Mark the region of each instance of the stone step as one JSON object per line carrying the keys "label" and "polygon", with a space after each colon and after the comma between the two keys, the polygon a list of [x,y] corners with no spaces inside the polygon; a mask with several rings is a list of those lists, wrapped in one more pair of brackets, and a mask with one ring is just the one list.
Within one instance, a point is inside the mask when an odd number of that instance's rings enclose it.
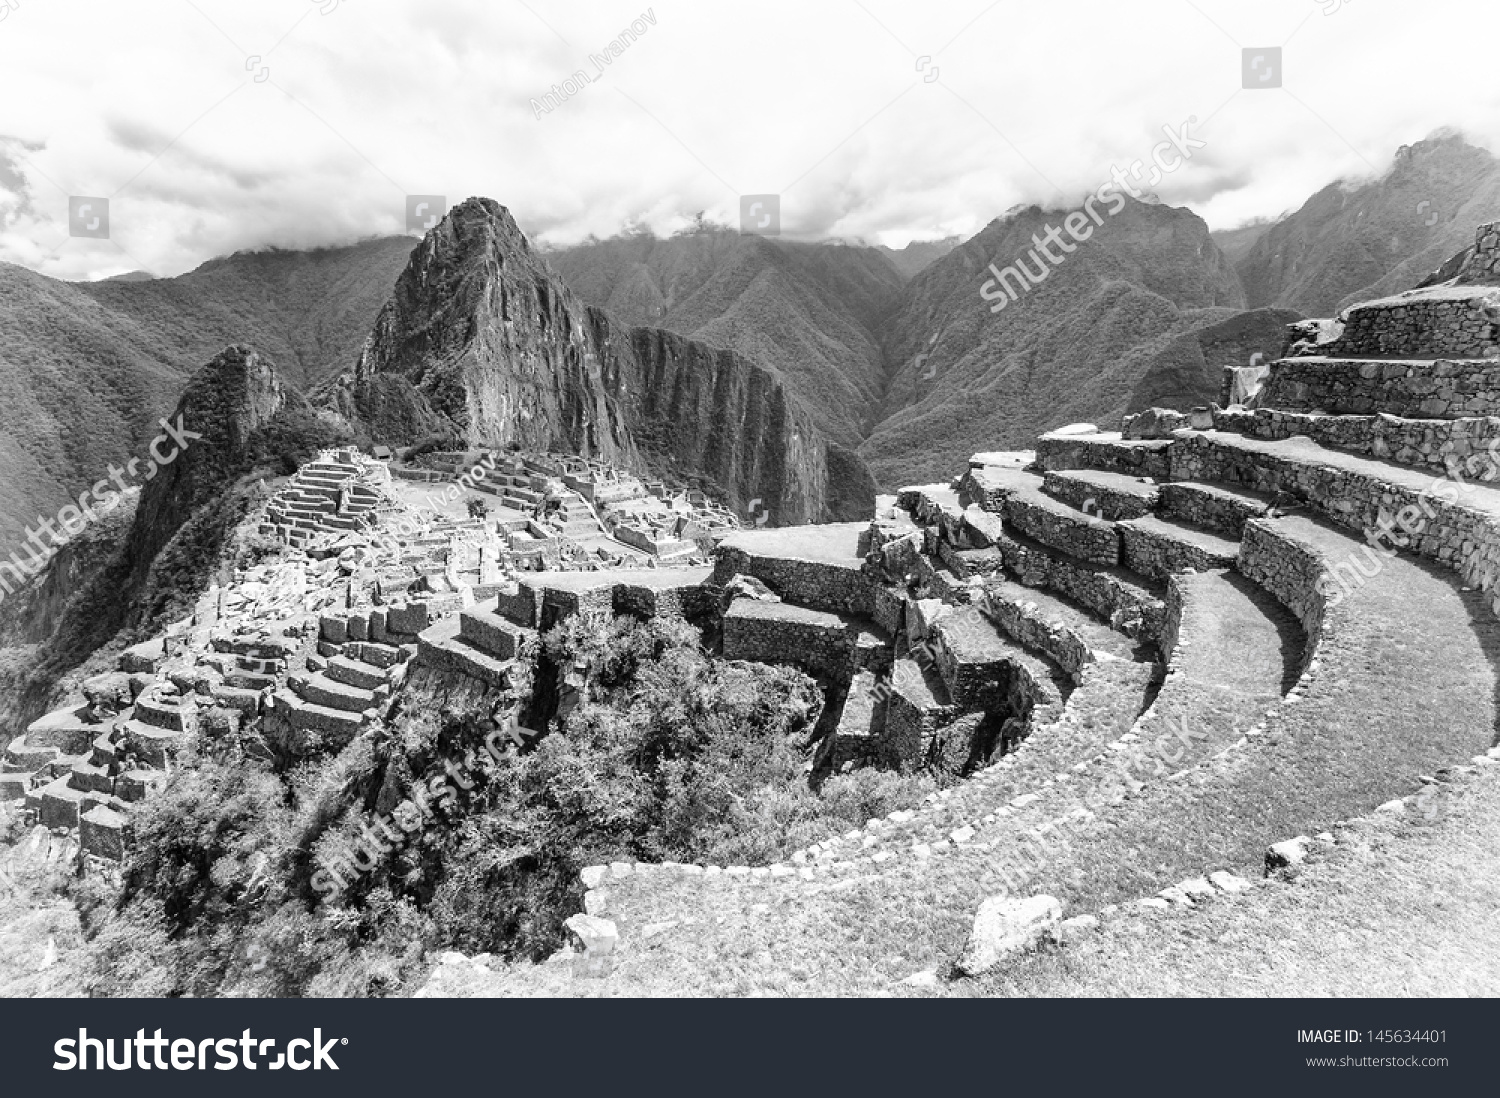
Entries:
{"label": "stone step", "polygon": [[885,725],[886,701],[890,689],[888,676],[882,679],[867,670],[860,670],[851,678],[837,725],[830,736],[823,752],[827,759],[818,760],[836,773],[847,764],[860,765],[878,759]]}
{"label": "stone step", "polygon": [[723,658],[770,664],[794,664],[814,674],[842,675],[853,665],[855,635],[848,620],[842,616],[789,603],[740,598],[731,603],[723,617]]}
{"label": "stone step", "polygon": [[986,616],[1018,644],[1054,662],[1078,682],[1084,668],[1100,656],[1132,659],[1136,643],[1084,609],[1046,591],[1025,587],[999,575],[983,581],[983,599],[978,604]]}
{"label": "stone step", "polygon": [[884,733],[880,747],[888,761],[907,771],[925,765],[932,743],[939,730],[949,724],[959,713],[958,707],[954,706],[934,665],[929,661],[924,663],[912,658],[896,658],[889,679]]}
{"label": "stone step", "polygon": [[[1045,492],[1045,476],[1032,471],[1011,467],[989,466],[980,470],[988,476],[984,489],[989,500],[996,501],[1008,527],[1028,538],[1090,563],[1111,566],[1119,562],[1119,542],[1112,523]],[[996,534],[982,520],[983,511],[967,508],[957,511],[945,507],[937,523],[943,538],[957,544],[972,540],[982,543],[995,541]],[[1087,502],[1090,497],[1085,496],[1079,503]]]}
{"label": "stone step", "polygon": [[515,657],[520,636],[519,629],[491,609],[476,606],[461,611],[459,635],[472,645],[501,661],[511,660]]}
{"label": "stone step", "polygon": [[106,732],[97,737],[93,742],[89,760],[94,765],[107,768],[116,761],[118,750],[111,732]]}
{"label": "stone step", "polygon": [[149,769],[137,769],[120,773],[115,780],[115,795],[120,799],[127,802],[138,802],[153,794],[166,780],[166,774],[163,770]]}
{"label": "stone step", "polygon": [[133,753],[145,765],[158,769],[165,769],[169,755],[190,738],[188,733],[174,731],[148,724],[136,719],[127,718],[116,721],[116,731],[122,734],[123,741],[119,749],[122,759],[128,753]]}
{"label": "stone step", "polygon": [[1208,530],[1173,520],[1146,516],[1119,524],[1124,562],[1132,571],[1159,580],[1190,568],[1202,572],[1233,567],[1239,552],[1239,543]]}
{"label": "stone step", "polygon": [[1190,433],[1173,459],[1180,479],[1240,483],[1264,492],[1282,492],[1347,529],[1362,533],[1371,530],[1392,531],[1395,545],[1459,569],[1466,581],[1493,596],[1500,575],[1500,550],[1493,532],[1500,519],[1500,488],[1475,481],[1434,477],[1426,471],[1322,448],[1304,437],[1268,442],[1222,431]]}
{"label": "stone step", "polygon": [[1032,695],[1039,704],[1060,707],[1063,699],[1056,682],[1060,675],[1055,665],[1031,653],[1011,639],[976,607],[961,607],[936,617],[925,641],[952,702],[961,708],[981,707],[999,709],[1013,706],[1020,695]]}
{"label": "stone step", "polygon": [[136,698],[133,715],[137,721],[163,729],[176,732],[190,731],[194,726],[196,718],[196,707],[193,703],[181,704],[151,696],[147,693]]}
{"label": "stone step", "polygon": [[267,659],[250,656],[238,656],[235,662],[238,668],[243,672],[253,675],[263,676],[274,680],[276,676],[285,671],[286,664],[284,659]]}
{"label": "stone step", "polygon": [[0,771],[0,804],[6,804],[24,799],[31,787],[35,771],[8,771]]}
{"label": "stone step", "polygon": [[1272,442],[1303,435],[1323,447],[1441,472],[1455,462],[1471,476],[1478,474],[1481,479],[1496,479],[1500,458],[1491,463],[1487,455],[1500,449],[1500,417],[1484,416],[1447,419],[1397,417],[1384,412],[1371,415],[1330,415],[1261,408],[1254,410],[1216,410],[1213,415],[1214,428]]}
{"label": "stone step", "polygon": [[324,706],[306,701],[288,690],[279,690],[273,696],[276,711],[284,715],[293,729],[300,732],[311,732],[352,736],[360,731],[364,723],[363,713]]}
{"label": "stone step", "polygon": [[5,770],[10,771],[34,772],[41,769],[59,757],[60,753],[59,748],[50,744],[32,744],[24,733],[10,742],[5,751]]}
{"label": "stone step", "polygon": [[1310,356],[1283,359],[1273,363],[1259,400],[1264,406],[1296,412],[1317,412],[1336,415],[1374,415],[1378,413],[1411,418],[1452,419],[1485,416],[1494,410],[1493,393],[1500,388],[1500,361],[1493,359],[1387,359]]}
{"label": "stone step", "polygon": [[449,617],[430,627],[418,636],[416,663],[441,671],[467,675],[491,686],[505,688],[511,686],[511,674],[515,664],[515,660],[501,660],[477,648],[459,635],[460,621],[459,617]]}
{"label": "stone step", "polygon": [[83,852],[98,857],[122,862],[126,854],[129,819],[124,813],[103,805],[97,805],[90,808],[80,816],[79,844]]}
{"label": "stone step", "polygon": [[1037,439],[1036,462],[1044,470],[1100,469],[1130,475],[1166,480],[1170,474],[1170,455],[1174,440],[1126,440],[1117,432],[1100,432],[1092,434],[1046,434]]}
{"label": "stone step", "polygon": [[309,704],[361,714],[381,700],[375,691],[338,682],[321,673],[317,673],[310,676],[293,676],[289,681],[289,687]]}
{"label": "stone step", "polygon": [[212,687],[212,697],[217,705],[251,715],[257,713],[260,706],[261,688],[241,687],[226,683]]}
{"label": "stone step", "polygon": [[1154,480],[1105,470],[1086,469],[1082,470],[1049,470],[1044,475],[1043,490],[1049,495],[1082,512],[1112,521],[1142,517],[1156,508],[1160,488]]}
{"label": "stone step", "polygon": [[[286,637],[251,636],[225,633],[214,634],[210,642],[215,651],[237,655],[259,660],[283,660],[297,652],[298,643]],[[254,670],[266,670],[242,661],[241,666]]]}
{"label": "stone step", "polygon": [[355,641],[344,646],[343,654],[361,662],[385,669],[393,667],[406,659],[406,653],[399,647],[372,641]]}
{"label": "stone step", "polygon": [[1017,531],[1040,543],[1088,563],[1110,567],[1120,563],[1120,547],[1119,536],[1113,523],[1078,510],[1035,489],[1013,491],[1005,500],[1004,515],[1007,523]]}
{"label": "stone step", "polygon": [[35,748],[51,746],[66,754],[80,754],[88,750],[91,742],[109,726],[92,720],[89,716],[87,706],[75,706],[53,711],[28,725],[25,733],[26,743]]}
{"label": "stone step", "polygon": [[39,812],[39,821],[41,825],[50,829],[59,827],[75,829],[79,826],[80,805],[90,794],[71,785],[69,776],[57,777],[49,783],[28,793],[27,800],[28,808],[34,804]]}
{"label": "stone step", "polygon": [[1188,523],[1236,540],[1240,539],[1246,520],[1266,515],[1276,497],[1236,485],[1200,483],[1189,481],[1162,484],[1158,514],[1161,518]]}
{"label": "stone step", "polygon": [[323,673],[333,681],[372,691],[386,684],[388,673],[387,669],[343,655],[337,655],[330,658]]}
{"label": "stone step", "polygon": [[85,792],[95,792],[107,794],[113,794],[113,780],[107,768],[83,761],[73,763],[68,776],[68,781],[71,787]]}
{"label": "stone step", "polygon": [[224,682],[226,686],[246,690],[258,691],[275,686],[277,682],[277,676],[273,674],[266,674],[245,670],[232,670],[225,677]]}
{"label": "stone step", "polygon": [[1007,574],[1025,587],[1041,589],[1063,597],[1084,608],[1126,636],[1154,641],[1159,637],[1165,613],[1164,588],[1161,582],[1120,567],[1113,568],[1088,564],[1012,531],[1004,534],[996,546],[1001,552]]}

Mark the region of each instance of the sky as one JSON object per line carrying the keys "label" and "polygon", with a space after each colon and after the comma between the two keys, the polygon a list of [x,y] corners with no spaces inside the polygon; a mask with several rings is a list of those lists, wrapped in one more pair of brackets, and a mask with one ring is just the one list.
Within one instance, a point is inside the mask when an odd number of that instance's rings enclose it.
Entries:
{"label": "sky", "polygon": [[[1398,149],[1444,127],[1500,151],[1500,82],[1493,79],[1500,5],[1484,0],[950,0],[755,0],[751,2],[476,0],[0,0],[0,260],[73,280],[143,269],[167,277],[242,248],[328,246],[408,231],[408,195],[491,196],[536,240],[558,246],[644,224],[662,235],[703,216],[738,226],[744,196],[777,196],[782,237],[887,244],[972,234],[1019,203],[1068,208],[1186,125],[1190,154],[1151,188],[1161,201],[1193,209],[1215,230],[1285,213],[1334,180],[1378,177]],[[108,236],[78,235],[80,198],[108,198]]]}

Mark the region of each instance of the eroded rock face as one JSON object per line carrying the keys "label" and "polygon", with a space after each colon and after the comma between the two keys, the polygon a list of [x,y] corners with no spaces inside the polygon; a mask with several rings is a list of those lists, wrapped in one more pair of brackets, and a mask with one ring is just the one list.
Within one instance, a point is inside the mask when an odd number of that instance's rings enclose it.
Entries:
{"label": "eroded rock face", "polygon": [[660,329],[624,327],[600,310],[583,305],[537,253],[505,209],[489,199],[470,199],[456,207],[414,250],[355,367],[325,388],[319,397],[371,442],[401,445],[435,433],[459,434],[474,449],[517,443],[526,449],[572,452],[643,472],[653,469],[712,478],[743,514],[755,503],[778,525],[866,517],[874,507],[874,484],[858,457],[829,443],[779,377],[740,356]]}

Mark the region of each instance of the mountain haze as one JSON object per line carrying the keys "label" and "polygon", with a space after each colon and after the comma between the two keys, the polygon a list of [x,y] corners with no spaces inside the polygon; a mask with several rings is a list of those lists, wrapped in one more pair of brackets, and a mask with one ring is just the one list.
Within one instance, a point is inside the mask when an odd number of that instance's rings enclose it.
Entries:
{"label": "mountain haze", "polygon": [[411,238],[397,237],[308,252],[272,250],[223,256],[177,278],[79,283],[59,281],[10,264],[0,266],[0,428],[0,557],[16,546],[27,524],[47,515],[133,457],[141,457],[190,375],[231,343],[248,343],[278,362],[285,380],[303,389],[349,366],[357,357],[378,312],[413,246]]}
{"label": "mountain haze", "polygon": [[931,479],[980,450],[1026,447],[1039,431],[1081,420],[1109,422],[1130,409],[1165,400],[1187,407],[1216,397],[1221,361],[1206,357],[1198,333],[1229,321],[1244,307],[1240,284],[1200,218],[1186,210],[1129,201],[1041,282],[996,314],[979,295],[991,262],[1002,268],[1026,255],[1047,224],[1061,226],[1067,212],[1029,207],[1000,220],[917,275],[908,286],[903,305],[884,329],[884,347],[892,372],[881,421],[859,450],[884,488]]}
{"label": "mountain haze", "polygon": [[629,323],[653,325],[729,349],[781,374],[805,403],[819,427],[843,446],[856,448],[872,426],[887,372],[876,330],[901,297],[903,279],[893,264],[875,248],[784,242],[719,229],[658,239],[642,233],[580,246],[549,255],[549,261],[584,300]]}
{"label": "mountain haze", "polygon": [[1335,181],[1312,196],[1302,207],[1265,230],[1236,265],[1250,307],[1271,306],[1293,309],[1309,316],[1330,316],[1348,305],[1410,288],[1456,253],[1473,243],[1473,226],[1500,218],[1500,162],[1484,149],[1468,144],[1460,135],[1435,135],[1398,150],[1393,167],[1377,180],[1356,184]]}

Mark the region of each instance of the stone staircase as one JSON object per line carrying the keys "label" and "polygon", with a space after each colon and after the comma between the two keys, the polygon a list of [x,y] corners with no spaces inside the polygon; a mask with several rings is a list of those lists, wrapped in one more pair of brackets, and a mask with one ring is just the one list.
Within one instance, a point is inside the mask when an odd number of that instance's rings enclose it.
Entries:
{"label": "stone staircase", "polygon": [[371,474],[365,463],[353,450],[327,451],[299,469],[291,482],[268,503],[266,519],[261,528],[261,534],[278,537],[293,547],[306,547],[317,534],[354,531],[369,525],[380,511],[383,501],[382,493],[370,482]]}

